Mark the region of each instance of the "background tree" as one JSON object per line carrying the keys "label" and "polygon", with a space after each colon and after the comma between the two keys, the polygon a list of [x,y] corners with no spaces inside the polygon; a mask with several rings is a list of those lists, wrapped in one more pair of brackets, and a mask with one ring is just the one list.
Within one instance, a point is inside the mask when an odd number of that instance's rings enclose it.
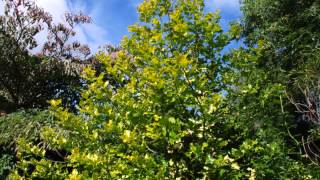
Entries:
{"label": "background tree", "polygon": [[310,134],[309,130],[316,132],[318,131],[320,110],[319,97],[319,74],[320,70],[319,41],[320,36],[319,29],[320,18],[319,20],[320,5],[319,1],[311,0],[301,1],[297,0],[291,1],[269,0],[244,0],[242,3],[242,8],[244,15],[242,23],[244,28],[244,35],[249,46],[253,46],[259,42],[264,43],[264,48],[258,61],[257,67],[266,72],[268,81],[277,82],[284,86],[284,91],[289,99],[284,98],[284,109],[292,116],[288,120],[290,126],[295,127],[293,133],[300,142],[301,139],[301,145],[306,153],[313,162],[317,164],[318,158],[316,158],[320,153],[316,140],[318,135]]}
{"label": "background tree", "polygon": [[[0,55],[0,89],[1,95],[14,105],[14,109],[21,108],[26,108],[47,107],[46,101],[55,97],[64,97],[65,102],[71,106],[77,99],[79,95],[77,90],[80,86],[80,79],[79,74],[83,66],[81,60],[86,60],[90,52],[89,48],[80,44],[79,42],[70,42],[70,38],[75,35],[74,29],[77,24],[82,23],[90,23],[91,19],[81,13],[77,14],[67,13],[65,16],[65,23],[54,24],[50,15],[36,5],[34,1],[30,0],[25,1],[11,0],[5,0],[5,11],[4,15],[0,17],[0,46],[1,50]],[[43,45],[42,55],[33,55],[32,52],[38,45],[35,36],[42,31],[48,32],[48,41]]]}
{"label": "background tree", "polygon": [[[38,110],[37,108],[45,109],[48,105],[47,101],[53,98],[59,97],[63,98],[63,104],[71,110],[75,110],[75,106],[78,102],[80,95],[80,89],[84,83],[80,77],[80,73],[84,67],[91,63],[90,52],[88,47],[79,43],[71,40],[75,35],[75,26],[82,23],[90,23],[91,19],[82,13],[76,14],[69,13],[65,14],[65,22],[57,24],[53,23],[51,15],[40,8],[31,0],[5,0],[5,10],[4,15],[0,16],[0,128],[0,179],[4,179],[9,173],[11,169],[15,167],[17,158],[16,149],[16,143],[20,137],[37,144],[41,144],[50,151],[43,143],[40,138],[40,133],[42,126],[54,126],[54,121],[47,111]],[[38,44],[36,37],[40,32],[44,32],[48,35],[47,40],[41,49]],[[59,157],[59,155],[53,153],[47,156]],[[35,55],[36,49],[40,49],[42,51]],[[20,111],[12,114],[8,114],[18,110]]]}

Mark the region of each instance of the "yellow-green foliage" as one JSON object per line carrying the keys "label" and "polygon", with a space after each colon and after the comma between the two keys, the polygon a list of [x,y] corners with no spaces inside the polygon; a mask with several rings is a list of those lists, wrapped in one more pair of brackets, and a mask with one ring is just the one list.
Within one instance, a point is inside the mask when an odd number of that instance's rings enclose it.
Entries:
{"label": "yellow-green foliage", "polygon": [[[63,149],[68,152],[63,162],[58,162],[46,157],[44,150],[25,141],[20,142],[18,150],[21,160],[17,169],[10,177],[14,178],[22,176],[32,178],[61,179],[203,179],[249,179],[279,176],[288,178],[296,176],[313,178],[298,164],[294,162],[283,153],[283,142],[281,138],[273,139],[277,134],[271,134],[269,139],[263,139],[266,133],[279,133],[275,130],[259,131],[260,135],[254,135],[251,124],[245,125],[251,117],[237,118],[245,116],[247,111],[230,113],[239,99],[223,90],[228,90],[230,82],[237,80],[239,71],[229,69],[226,57],[221,55],[221,51],[230,41],[229,35],[224,33],[219,26],[219,13],[204,13],[204,0],[146,0],[139,6],[140,22],[128,28],[132,34],[122,40],[122,49],[111,56],[102,52],[96,56],[106,69],[97,77],[94,70],[89,68],[85,70],[84,77],[89,84],[83,92],[78,114],[73,114],[62,108],[59,100],[51,101],[53,115],[59,119],[57,128],[43,127],[42,137],[45,142],[58,150]],[[231,89],[229,93],[243,92],[254,96],[254,88],[238,81]],[[239,52],[239,59],[231,62],[248,70],[243,64],[255,62],[251,55]],[[225,73],[231,75],[222,82]],[[267,93],[266,98],[273,97]],[[109,82],[110,77],[115,81]],[[275,166],[267,169],[268,165]],[[233,34],[238,33],[233,29]]]}

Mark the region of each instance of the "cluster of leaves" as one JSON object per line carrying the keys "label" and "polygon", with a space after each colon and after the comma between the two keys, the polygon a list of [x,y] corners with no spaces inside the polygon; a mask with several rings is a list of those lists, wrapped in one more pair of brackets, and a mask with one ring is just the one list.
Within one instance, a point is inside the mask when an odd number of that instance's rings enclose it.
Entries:
{"label": "cluster of leaves", "polygon": [[203,0],[146,0],[139,6],[140,22],[128,28],[132,35],[123,39],[121,48],[111,53],[100,52],[97,56],[102,65],[97,73],[93,68],[86,68],[83,76],[88,85],[81,93],[82,97],[77,114],[71,113],[61,106],[61,100],[51,100],[52,108],[51,112],[58,120],[54,126],[43,126],[41,133],[42,141],[53,149],[65,150],[64,158],[57,161],[47,156],[47,149],[26,140],[19,141],[17,148],[18,165],[10,178],[85,179],[257,179],[277,178],[282,179],[312,179],[320,178],[319,170],[299,154],[294,154],[300,149],[294,138],[290,141],[290,131],[285,122],[293,117],[286,110],[288,102],[284,100],[285,84],[274,80],[276,73],[267,68],[259,68],[266,57],[264,53],[270,48],[265,41],[257,41],[257,46],[235,50],[226,56],[221,53],[234,37],[239,37],[240,31],[235,27],[228,33],[224,33],[219,24],[220,14],[205,12],[205,4]]}

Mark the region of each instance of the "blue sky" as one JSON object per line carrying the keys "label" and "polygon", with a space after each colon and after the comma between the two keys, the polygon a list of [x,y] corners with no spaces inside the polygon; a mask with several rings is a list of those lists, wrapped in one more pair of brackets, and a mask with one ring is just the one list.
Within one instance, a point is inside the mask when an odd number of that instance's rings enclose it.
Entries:
{"label": "blue sky", "polygon": [[[39,5],[52,14],[55,21],[60,21],[64,12],[71,11],[82,11],[89,15],[93,18],[93,24],[81,26],[76,29],[78,33],[77,38],[80,42],[89,44],[93,51],[97,51],[98,47],[105,44],[118,44],[124,35],[128,34],[127,27],[138,20],[137,7],[143,0],[35,0]],[[220,8],[222,18],[221,23],[226,30],[229,21],[237,20],[241,16],[239,4],[239,0],[206,0],[208,11],[215,11]],[[38,38],[40,42],[44,41],[45,37],[40,34]],[[0,0],[0,7],[2,1]],[[0,9],[0,15],[1,13],[1,7]]]}

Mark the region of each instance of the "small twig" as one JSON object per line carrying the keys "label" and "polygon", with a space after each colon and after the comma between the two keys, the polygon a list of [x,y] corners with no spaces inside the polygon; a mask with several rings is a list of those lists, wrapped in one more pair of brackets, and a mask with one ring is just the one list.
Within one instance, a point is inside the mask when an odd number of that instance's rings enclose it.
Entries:
{"label": "small twig", "polygon": [[157,151],[153,150],[149,147],[147,143],[146,144],[146,148],[150,151],[155,154],[159,154]]}
{"label": "small twig", "polygon": [[307,141],[307,145],[309,149],[310,152],[314,155],[316,160],[318,161],[317,158],[320,158],[320,156],[316,153],[314,152],[310,146],[311,143],[312,145],[313,141],[312,139],[311,141],[309,140],[310,136],[308,136]]}
{"label": "small twig", "polygon": [[306,144],[304,140],[304,136],[302,136],[302,144],[307,157],[310,161],[316,165],[320,165],[312,159],[309,155],[305,145]]}

